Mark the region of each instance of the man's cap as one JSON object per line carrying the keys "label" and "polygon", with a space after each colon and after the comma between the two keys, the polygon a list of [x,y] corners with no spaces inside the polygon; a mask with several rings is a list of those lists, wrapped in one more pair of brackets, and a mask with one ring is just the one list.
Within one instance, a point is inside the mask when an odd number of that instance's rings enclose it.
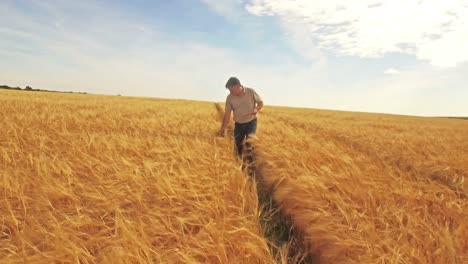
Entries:
{"label": "man's cap", "polygon": [[240,85],[240,82],[238,78],[234,77],[230,77],[225,86],[227,88],[237,85]]}

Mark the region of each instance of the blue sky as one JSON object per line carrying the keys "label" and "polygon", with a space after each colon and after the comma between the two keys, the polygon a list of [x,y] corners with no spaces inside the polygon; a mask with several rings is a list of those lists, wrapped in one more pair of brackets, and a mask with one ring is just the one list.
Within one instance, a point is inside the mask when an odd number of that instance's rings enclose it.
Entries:
{"label": "blue sky", "polygon": [[93,93],[192,99],[210,101],[224,101],[227,94],[224,85],[229,76],[238,76],[245,86],[254,87],[269,105],[276,105],[416,115],[468,115],[468,2],[464,0],[394,0],[390,1],[368,0],[354,1],[332,0],[323,1],[297,0],[222,0],[126,1],[6,0],[0,2],[0,84],[56,90],[84,91]]}

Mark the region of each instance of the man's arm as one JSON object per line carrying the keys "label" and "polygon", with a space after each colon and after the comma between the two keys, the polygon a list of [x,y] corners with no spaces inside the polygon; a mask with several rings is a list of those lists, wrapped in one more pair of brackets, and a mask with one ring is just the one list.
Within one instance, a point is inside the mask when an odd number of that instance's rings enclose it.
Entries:
{"label": "man's arm", "polygon": [[225,107],[225,111],[222,123],[222,125],[218,134],[220,135],[218,136],[224,136],[226,128],[229,123],[232,109],[231,105],[228,99],[226,99]]}
{"label": "man's arm", "polygon": [[230,118],[231,114],[231,109],[229,109],[226,107],[225,113],[223,119],[222,125],[221,128],[221,132],[225,133],[223,132],[226,130],[227,126],[229,123]]}
{"label": "man's arm", "polygon": [[263,107],[264,106],[263,101],[261,101],[257,103],[256,107],[256,111],[259,112]]}
{"label": "man's arm", "polygon": [[261,98],[255,90],[253,90],[254,98],[255,104],[256,102],[255,112],[252,114],[256,115],[263,107],[264,106],[262,98]]}

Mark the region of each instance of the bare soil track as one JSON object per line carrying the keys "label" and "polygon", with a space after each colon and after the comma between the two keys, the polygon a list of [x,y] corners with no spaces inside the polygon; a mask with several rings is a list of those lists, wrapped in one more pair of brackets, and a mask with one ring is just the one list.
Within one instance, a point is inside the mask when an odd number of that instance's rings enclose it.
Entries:
{"label": "bare soil track", "polygon": [[[274,188],[269,187],[263,179],[261,168],[257,166],[257,163],[263,164],[257,160],[255,153],[255,143],[250,140],[246,142],[247,146],[244,150],[242,167],[246,176],[251,178],[257,184],[257,192],[260,214],[260,219],[265,237],[269,243],[273,255],[278,256],[281,248],[287,249],[287,259],[283,259],[288,263],[315,263],[315,258],[303,241],[303,235],[298,229],[294,227],[290,216],[284,214],[280,208],[277,201],[273,198]],[[220,104],[216,103],[215,107],[218,113],[220,120],[222,120],[224,114],[224,110]],[[233,129],[230,125],[227,130],[230,140],[233,140]],[[234,150],[232,155],[235,155]]]}

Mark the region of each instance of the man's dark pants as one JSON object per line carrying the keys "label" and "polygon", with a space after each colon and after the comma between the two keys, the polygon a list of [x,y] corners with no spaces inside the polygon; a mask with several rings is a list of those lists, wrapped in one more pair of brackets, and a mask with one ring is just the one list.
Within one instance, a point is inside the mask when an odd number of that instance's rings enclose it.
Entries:
{"label": "man's dark pants", "polygon": [[[256,118],[251,121],[246,123],[235,123],[234,133],[235,141],[236,148],[238,156],[241,157],[243,149],[243,145],[244,140],[245,140],[256,133],[257,125],[257,118]],[[248,148],[250,144],[246,144]]]}

